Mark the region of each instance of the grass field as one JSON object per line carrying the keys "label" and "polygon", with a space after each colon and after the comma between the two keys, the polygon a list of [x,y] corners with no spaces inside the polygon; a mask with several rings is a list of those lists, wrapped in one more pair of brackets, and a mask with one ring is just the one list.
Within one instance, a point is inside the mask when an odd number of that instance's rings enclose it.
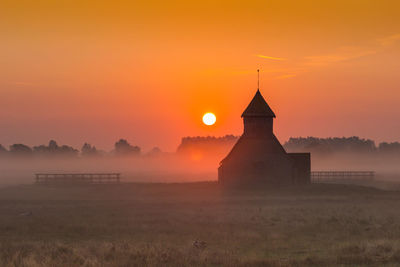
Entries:
{"label": "grass field", "polygon": [[108,186],[52,187],[28,185],[0,188],[0,266],[205,266],[358,266],[362,265],[381,266],[398,266],[400,262],[400,192],[381,190],[362,186],[317,184],[303,187],[291,188],[225,191],[212,182],[186,184],[129,184]]}

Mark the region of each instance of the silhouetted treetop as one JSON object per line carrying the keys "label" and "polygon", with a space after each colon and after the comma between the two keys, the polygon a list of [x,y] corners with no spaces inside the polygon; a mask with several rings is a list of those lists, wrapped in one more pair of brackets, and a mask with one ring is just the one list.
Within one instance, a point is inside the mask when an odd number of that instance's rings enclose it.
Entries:
{"label": "silhouetted treetop", "polygon": [[127,140],[123,139],[120,139],[119,141],[115,143],[115,154],[119,156],[136,156],[140,155],[141,151],[140,147],[136,146],[133,146],[128,143]]}
{"label": "silhouetted treetop", "polygon": [[238,136],[230,135],[226,135],[221,137],[209,136],[204,137],[200,136],[192,137],[186,137],[182,138],[181,142],[177,149],[177,153],[191,153],[192,151],[201,152],[208,154],[218,152],[225,152],[231,148],[239,138]]}
{"label": "silhouetted treetop", "polygon": [[10,154],[16,156],[30,156],[33,154],[33,150],[28,146],[23,144],[14,144],[10,146],[9,151]]}
{"label": "silhouetted treetop", "polygon": [[84,143],[84,144],[81,149],[81,155],[84,157],[91,157],[98,156],[100,155],[98,151],[95,146],[92,146],[92,145],[88,143]]}
{"label": "silhouetted treetop", "polygon": [[50,140],[48,146],[44,145],[36,146],[33,149],[34,154],[40,156],[51,157],[55,156],[60,157],[73,157],[77,156],[79,152],[78,150],[66,145],[59,146],[56,141],[52,140]]}

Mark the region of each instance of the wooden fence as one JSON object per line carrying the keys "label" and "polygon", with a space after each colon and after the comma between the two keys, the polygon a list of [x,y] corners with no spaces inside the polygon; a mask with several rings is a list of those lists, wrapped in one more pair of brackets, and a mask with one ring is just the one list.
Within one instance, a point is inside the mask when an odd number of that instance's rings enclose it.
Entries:
{"label": "wooden fence", "polygon": [[35,173],[35,182],[38,184],[107,184],[120,183],[120,179],[121,175],[120,173],[68,173],[70,174],[62,173]]}
{"label": "wooden fence", "polygon": [[373,171],[312,171],[311,174],[311,180],[313,183],[317,183],[333,181],[366,181],[373,180],[375,176],[375,172]]}

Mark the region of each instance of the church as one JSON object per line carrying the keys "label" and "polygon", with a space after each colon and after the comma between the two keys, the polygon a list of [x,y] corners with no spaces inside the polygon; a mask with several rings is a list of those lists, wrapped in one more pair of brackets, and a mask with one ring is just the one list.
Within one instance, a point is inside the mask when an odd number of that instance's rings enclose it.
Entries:
{"label": "church", "polygon": [[276,116],[258,89],[255,95],[248,106],[244,111],[242,115],[244,126],[244,130],[242,135],[229,153],[220,163],[218,170],[218,179],[221,184],[232,185],[255,185],[308,184],[311,180],[311,166],[310,153],[287,153],[274,134],[273,129],[273,121]]}

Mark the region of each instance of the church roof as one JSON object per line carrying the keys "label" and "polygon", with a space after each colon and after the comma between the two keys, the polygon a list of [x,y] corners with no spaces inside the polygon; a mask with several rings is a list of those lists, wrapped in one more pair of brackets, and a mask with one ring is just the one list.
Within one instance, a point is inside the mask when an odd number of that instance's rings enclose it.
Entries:
{"label": "church roof", "polygon": [[253,161],[253,162],[262,160],[266,160],[280,156],[286,157],[287,153],[274,134],[271,138],[250,138],[243,136],[241,136],[228,155],[219,163],[222,164],[228,161],[232,160],[236,162]]}
{"label": "church roof", "polygon": [[250,103],[242,114],[242,117],[250,116],[263,117],[271,117],[275,118],[276,117],[274,113],[265,100],[261,94],[259,90],[257,90],[257,91]]}

